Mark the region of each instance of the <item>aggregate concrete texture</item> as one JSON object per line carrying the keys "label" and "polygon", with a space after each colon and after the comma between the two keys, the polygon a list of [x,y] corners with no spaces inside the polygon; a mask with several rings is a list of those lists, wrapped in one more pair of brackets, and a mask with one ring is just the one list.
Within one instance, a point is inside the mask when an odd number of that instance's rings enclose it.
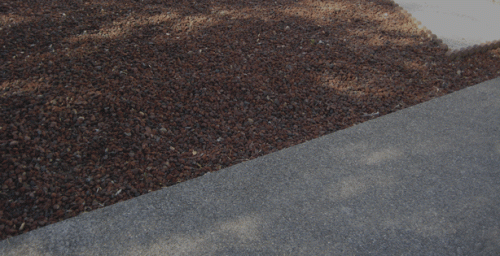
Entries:
{"label": "aggregate concrete texture", "polygon": [[88,213],[0,242],[0,255],[369,255],[500,255],[500,77],[483,83],[319,138],[314,140],[136,198]]}

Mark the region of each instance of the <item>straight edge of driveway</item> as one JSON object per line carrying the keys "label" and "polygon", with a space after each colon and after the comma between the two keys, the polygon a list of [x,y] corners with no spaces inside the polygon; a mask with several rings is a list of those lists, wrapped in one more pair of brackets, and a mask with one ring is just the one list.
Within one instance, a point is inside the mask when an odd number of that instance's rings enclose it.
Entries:
{"label": "straight edge of driveway", "polygon": [[402,255],[500,255],[500,77],[445,96],[249,161],[173,186],[35,230],[0,242],[0,255],[309,255],[364,254]]}

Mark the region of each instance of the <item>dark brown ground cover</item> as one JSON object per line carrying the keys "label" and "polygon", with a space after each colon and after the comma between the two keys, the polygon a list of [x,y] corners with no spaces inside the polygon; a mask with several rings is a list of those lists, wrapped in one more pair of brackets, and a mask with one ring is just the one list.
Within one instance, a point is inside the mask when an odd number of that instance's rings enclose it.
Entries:
{"label": "dark brown ground cover", "polygon": [[499,50],[492,50],[456,60],[446,58],[444,49],[420,31],[390,3],[385,1],[244,0],[184,1],[159,0],[81,1],[33,1],[20,0],[0,2],[0,240],[89,211],[128,199],[291,146],[495,77],[500,75]]}

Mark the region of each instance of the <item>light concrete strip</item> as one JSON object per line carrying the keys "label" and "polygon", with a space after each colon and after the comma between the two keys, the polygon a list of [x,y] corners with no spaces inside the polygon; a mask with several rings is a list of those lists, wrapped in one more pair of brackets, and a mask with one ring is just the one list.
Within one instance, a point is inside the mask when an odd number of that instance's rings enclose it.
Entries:
{"label": "light concrete strip", "polygon": [[302,144],[143,196],[107,207],[0,242],[0,255],[369,255],[500,255],[500,78],[492,80],[413,107],[408,108]]}
{"label": "light concrete strip", "polygon": [[500,47],[500,0],[459,0],[455,1],[445,0],[392,0],[409,13],[424,26],[434,34],[446,44],[451,52],[459,52],[468,49],[493,46],[490,44],[495,44],[495,47]]}

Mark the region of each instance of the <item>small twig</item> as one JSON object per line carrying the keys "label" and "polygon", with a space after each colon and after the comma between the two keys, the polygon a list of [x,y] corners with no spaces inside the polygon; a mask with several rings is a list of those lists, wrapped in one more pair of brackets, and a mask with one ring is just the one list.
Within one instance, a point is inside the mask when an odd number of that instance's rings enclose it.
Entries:
{"label": "small twig", "polygon": [[379,112],[376,112],[374,113],[369,114],[365,113],[364,112],[363,117],[372,117],[380,115],[379,114]]}

